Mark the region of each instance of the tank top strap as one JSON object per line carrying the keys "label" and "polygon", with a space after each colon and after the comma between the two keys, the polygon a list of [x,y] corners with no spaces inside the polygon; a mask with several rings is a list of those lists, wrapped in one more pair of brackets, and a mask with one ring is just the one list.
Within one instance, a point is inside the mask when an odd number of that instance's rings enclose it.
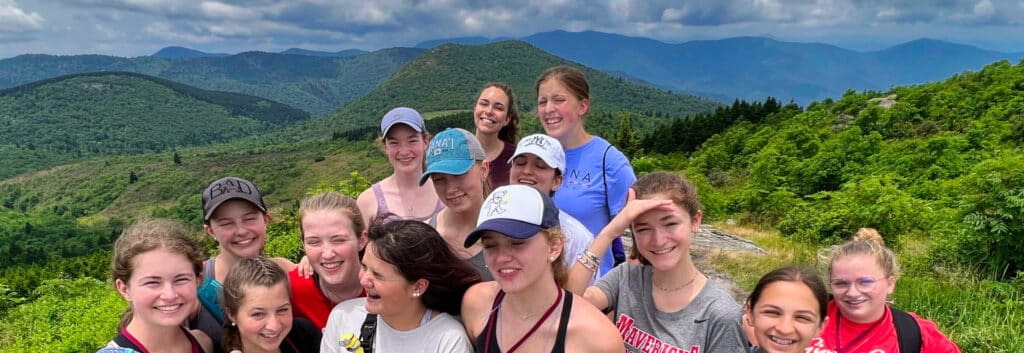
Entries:
{"label": "tank top strap", "polygon": [[183,331],[188,338],[191,344],[193,353],[207,353],[201,346],[198,341],[195,337],[189,330],[182,326]]}
{"label": "tank top strap", "polygon": [[204,277],[211,278],[215,278],[215,266],[216,260],[215,262],[216,257],[213,257],[203,262],[203,268],[204,266],[203,273]]}
{"label": "tank top strap", "polygon": [[391,213],[387,205],[386,201],[382,187],[379,182],[371,185],[371,190],[372,190],[377,201],[377,216],[384,215]]}
{"label": "tank top strap", "polygon": [[505,293],[501,290],[499,290],[494,299],[488,319],[483,331],[478,337],[476,341],[478,349],[484,353],[501,353],[497,338],[496,326],[498,318],[498,310],[497,310],[501,303]]}
{"label": "tank top strap", "polygon": [[566,292],[563,301],[563,306],[558,329],[554,345],[551,352],[554,353],[565,353],[565,345],[567,333],[567,329],[572,308],[573,294],[567,291]]}

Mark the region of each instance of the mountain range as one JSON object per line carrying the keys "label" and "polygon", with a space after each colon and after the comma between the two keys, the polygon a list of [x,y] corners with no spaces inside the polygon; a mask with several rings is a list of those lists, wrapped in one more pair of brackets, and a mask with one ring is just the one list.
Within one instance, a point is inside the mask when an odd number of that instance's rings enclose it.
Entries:
{"label": "mountain range", "polygon": [[[717,40],[703,40],[674,44],[651,39],[591,31],[577,32],[554,31],[538,33],[520,39],[550,53],[600,70],[619,73],[672,91],[694,93],[716,98],[760,100],[770,95],[784,102],[792,100],[804,106],[812,101],[838,97],[848,90],[885,90],[895,85],[917,84],[942,79],[965,70],[976,70],[995,61],[1008,60],[1014,63],[1024,58],[1024,53],[1004,53],[933,39],[919,39],[878,51],[860,52],[828,44],[784,42],[764,37],[740,37]],[[441,43],[475,44],[503,40],[503,38],[461,37],[448,40],[435,40],[421,43],[416,47],[427,47]]]}
{"label": "mountain range", "polygon": [[0,180],[27,171],[37,170],[69,162],[104,156],[147,153],[227,141],[274,130],[306,120],[310,113],[262,98],[234,93],[207,91],[168,80],[133,73],[105,72],[62,76],[0,91],[0,174]]}
{"label": "mountain range", "polygon": [[[639,83],[686,94],[691,94],[726,102],[736,99],[759,100],[772,96],[783,102],[793,101],[802,105],[827,98],[837,98],[848,90],[884,90],[896,85],[917,84],[941,79],[966,70],[976,70],[989,63],[1001,60],[1020,61],[1024,53],[1004,53],[933,39],[919,39],[878,51],[862,52],[827,44],[786,42],[764,37],[740,37],[715,40],[704,40],[673,44],[642,37],[632,37],[593,31],[577,32],[554,31],[538,33],[518,39],[554,55]],[[111,70],[137,72],[178,81],[201,88],[250,94],[282,102],[315,114],[327,113],[368,92],[425,50],[445,43],[480,45],[502,41],[510,38],[460,37],[425,41],[412,48],[392,48],[370,52],[354,49],[331,52],[292,48],[279,53],[249,52],[235,54],[209,53],[181,47],[167,47],[147,57],[125,58],[94,55],[55,56],[45,55],[25,55],[0,60],[0,89],[52,77],[74,73]]]}
{"label": "mountain range", "polygon": [[391,48],[349,57],[297,55],[259,52],[248,52],[223,56],[181,49],[161,50],[179,54],[172,58],[149,56],[131,58],[97,55],[56,56],[52,55],[28,54],[0,60],[0,89],[69,74],[106,71],[134,72],[167,79],[205,89],[254,95],[287,104],[314,114],[323,114],[339,107],[371,90],[408,62],[422,53],[425,49],[407,48]]}

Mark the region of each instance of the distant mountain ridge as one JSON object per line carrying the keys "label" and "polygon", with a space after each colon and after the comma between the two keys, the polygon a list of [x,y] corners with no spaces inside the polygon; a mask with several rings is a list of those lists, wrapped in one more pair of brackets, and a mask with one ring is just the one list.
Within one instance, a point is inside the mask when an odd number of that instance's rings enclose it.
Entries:
{"label": "distant mountain ridge", "polygon": [[258,52],[248,52],[226,56],[203,56],[190,59],[170,59],[152,56],[129,58],[98,55],[59,56],[35,54],[23,55],[0,60],[0,89],[6,88],[64,75],[91,72],[116,71],[134,72],[172,80],[205,89],[241,93],[267,98],[316,114],[326,113],[364,94],[389,77],[403,65],[422,53],[425,49],[407,48],[390,48],[352,57],[325,57]]}
{"label": "distant mountain ridge", "polygon": [[700,112],[709,112],[721,105],[716,102],[692,96],[675,94],[615,77],[550,54],[522,41],[504,41],[483,45],[461,45],[447,44],[433,48],[411,62],[364,96],[325,116],[318,116],[296,127],[303,136],[323,135],[376,125],[385,112],[397,106],[407,106],[424,112],[463,111],[472,109],[479,90],[490,81],[504,82],[511,85],[523,118],[521,125],[526,131],[539,128],[535,117],[527,118],[536,108],[535,83],[537,76],[547,68],[558,65],[569,65],[580,67],[587,76],[591,86],[592,104],[588,127],[613,125],[618,128],[618,112],[629,111],[634,114],[633,127],[640,129],[661,123],[656,119],[646,119],[642,117],[683,117]]}
{"label": "distant mountain ridge", "polygon": [[166,47],[153,54],[152,56],[168,59],[181,59],[185,60],[203,57],[221,57],[230,55],[231,54],[219,53],[210,53],[188,48],[176,46],[169,46],[171,47]]}
{"label": "distant mountain ridge", "polygon": [[284,54],[328,57],[351,57],[370,53],[367,51],[356,49],[350,49],[333,52],[320,51],[297,48],[291,48],[279,53]]}
{"label": "distant mountain ridge", "polygon": [[62,76],[0,91],[0,180],[14,175],[55,165],[100,156],[146,153],[232,140],[278,129],[308,119],[309,113],[267,99],[240,94],[204,90],[164,79],[134,73],[118,72],[103,72]]}
{"label": "distant mountain ridge", "polygon": [[[673,44],[642,37],[632,37],[593,31],[575,32],[554,31],[534,34],[520,39],[552,54],[609,72],[619,72],[654,85],[680,92],[700,92],[707,96],[760,100],[772,95],[784,102],[791,99],[802,104],[826,98],[836,98],[847,90],[884,90],[895,85],[915,84],[942,79],[965,70],[976,70],[990,63],[1001,60],[1020,61],[1024,53],[1004,53],[986,50],[972,46],[931,39],[919,39],[874,52],[859,52],[827,44],[785,42],[763,37],[739,37],[716,40],[702,40]],[[476,38],[455,38],[449,41],[489,42],[496,39]],[[444,43],[450,40],[440,39],[419,44]]]}

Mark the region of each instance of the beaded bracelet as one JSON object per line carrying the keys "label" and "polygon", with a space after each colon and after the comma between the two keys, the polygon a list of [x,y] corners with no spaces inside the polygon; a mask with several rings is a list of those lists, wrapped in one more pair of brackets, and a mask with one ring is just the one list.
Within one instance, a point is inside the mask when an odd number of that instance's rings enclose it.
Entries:
{"label": "beaded bracelet", "polygon": [[598,264],[600,264],[601,260],[600,258],[590,251],[588,250],[584,250],[581,255],[585,255],[589,258],[591,262]]}
{"label": "beaded bracelet", "polygon": [[585,267],[587,269],[595,273],[598,267],[599,267],[599,263],[595,262],[595,261],[584,253],[580,253],[576,261]]}

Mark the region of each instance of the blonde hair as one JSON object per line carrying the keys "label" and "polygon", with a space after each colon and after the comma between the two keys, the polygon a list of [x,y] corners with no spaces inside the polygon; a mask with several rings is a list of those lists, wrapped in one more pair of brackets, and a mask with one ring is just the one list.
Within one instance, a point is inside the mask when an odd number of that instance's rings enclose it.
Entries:
{"label": "blonde hair", "polygon": [[899,273],[899,267],[895,253],[884,244],[884,240],[877,230],[870,228],[860,228],[854,236],[854,240],[838,245],[832,247],[828,263],[828,271],[831,278],[832,268],[836,260],[850,256],[857,255],[867,255],[875,259],[884,272],[887,277],[897,277]]}
{"label": "blonde hair", "polygon": [[364,220],[355,200],[348,196],[332,191],[327,191],[311,196],[306,197],[301,201],[298,213],[300,232],[300,239],[304,238],[303,220],[308,213],[315,211],[327,210],[336,211],[345,215],[352,222],[352,230],[355,236],[359,239],[365,228]]}
{"label": "blonde hair", "polygon": [[565,236],[560,226],[556,226],[542,230],[550,245],[560,241],[562,244],[562,250],[557,257],[551,264],[555,281],[561,288],[565,285],[568,279],[568,270],[565,257]]}

